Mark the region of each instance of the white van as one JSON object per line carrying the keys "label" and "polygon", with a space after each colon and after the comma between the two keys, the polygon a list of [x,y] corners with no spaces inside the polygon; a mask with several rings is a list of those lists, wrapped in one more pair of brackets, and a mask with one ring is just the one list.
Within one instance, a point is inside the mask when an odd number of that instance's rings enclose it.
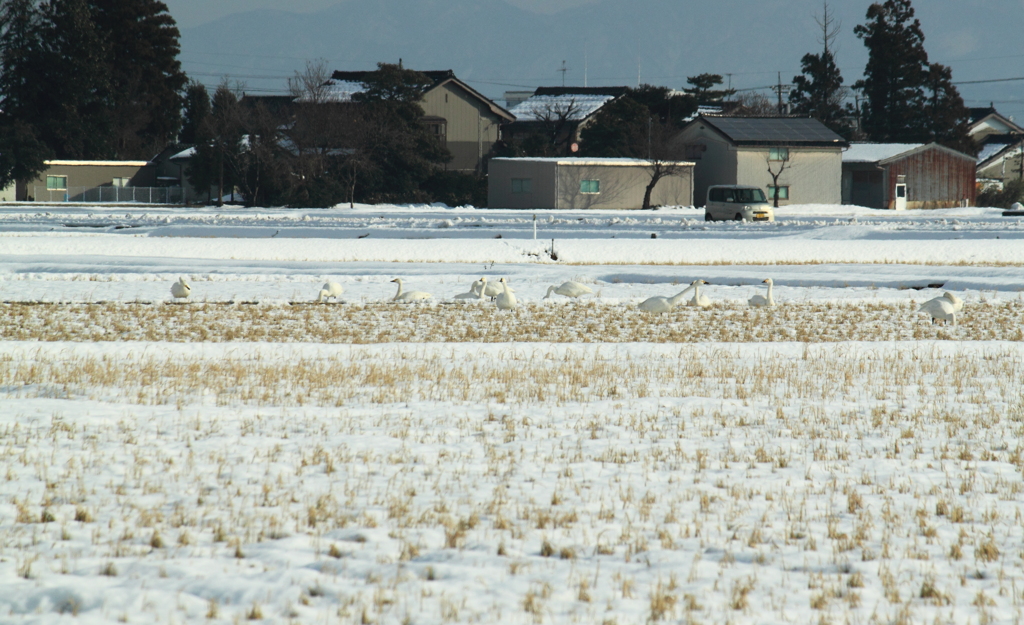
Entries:
{"label": "white van", "polygon": [[705,221],[728,220],[743,221],[774,221],[774,214],[772,205],[768,202],[763,191],[758,187],[738,185],[716,185],[708,188],[705,209]]}

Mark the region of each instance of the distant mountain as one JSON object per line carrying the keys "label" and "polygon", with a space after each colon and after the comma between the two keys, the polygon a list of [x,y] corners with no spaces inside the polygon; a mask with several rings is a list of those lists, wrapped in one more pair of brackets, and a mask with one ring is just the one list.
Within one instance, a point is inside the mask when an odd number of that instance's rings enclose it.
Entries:
{"label": "distant mountain", "polygon": [[[253,76],[286,76],[303,67],[303,59],[328,58],[333,69],[353,70],[373,68],[378,61],[398,62],[415,69],[449,69],[495,99],[505,90],[562,84],[561,62],[567,63],[566,84],[609,85],[635,85],[637,80],[680,88],[687,76],[705,72],[732,73],[733,87],[748,88],[775,84],[779,70],[785,83],[798,73],[800,57],[820,49],[820,31],[813,18],[822,11],[819,1],[797,0],[603,0],[548,16],[518,9],[501,0],[346,0],[324,11],[304,14],[264,10],[236,14],[182,31],[184,69],[207,84],[216,84],[220,73],[237,76],[253,90],[286,88],[283,78],[260,79]],[[1024,30],[1024,16],[1019,0],[963,0],[953,3],[917,3],[931,59],[953,65],[955,81],[1020,76],[1024,54],[1005,59],[1020,50],[1018,33]],[[851,30],[863,20],[869,1],[830,3],[844,24],[837,55],[848,84],[859,78],[866,60],[866,50]],[[1024,82],[961,87],[969,105],[987,104],[991,98],[1002,111],[1024,118]],[[953,61],[960,58],[988,60]]]}

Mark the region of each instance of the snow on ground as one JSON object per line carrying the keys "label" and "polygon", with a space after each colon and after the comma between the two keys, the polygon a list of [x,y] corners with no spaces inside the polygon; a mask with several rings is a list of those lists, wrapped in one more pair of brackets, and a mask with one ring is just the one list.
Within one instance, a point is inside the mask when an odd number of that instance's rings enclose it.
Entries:
{"label": "snow on ground", "polygon": [[[682,207],[645,212],[535,212],[527,212],[429,206],[315,210],[4,205],[0,212],[0,452],[0,622],[608,623],[1020,622],[1024,589],[1020,424],[1024,421],[1021,302],[1024,231],[1019,220],[982,208],[897,213],[852,207],[785,207],[774,224],[704,223],[702,211]],[[525,307],[501,316],[488,302],[460,308],[443,302],[481,276],[509,278]],[[671,295],[697,277],[717,304],[652,318],[635,310],[649,295]],[[953,289],[967,300],[960,327],[931,326],[916,303]],[[592,302],[539,301],[548,286],[572,278],[593,285]],[[395,275],[438,297],[426,306],[388,307]],[[778,309],[752,311],[744,306],[766,276],[775,278]],[[343,283],[342,304],[308,306],[326,278]],[[169,284],[181,274],[192,279],[194,303],[170,304]]]}
{"label": "snow on ground", "polygon": [[399,346],[11,343],[0,354],[0,381],[5,391],[4,480],[0,482],[0,611],[9,622],[141,622],[556,623],[975,622],[1010,623],[1021,617],[1022,554],[1020,425],[1024,408],[1019,389],[1024,356],[1020,343],[906,343],[814,345],[433,345]]}

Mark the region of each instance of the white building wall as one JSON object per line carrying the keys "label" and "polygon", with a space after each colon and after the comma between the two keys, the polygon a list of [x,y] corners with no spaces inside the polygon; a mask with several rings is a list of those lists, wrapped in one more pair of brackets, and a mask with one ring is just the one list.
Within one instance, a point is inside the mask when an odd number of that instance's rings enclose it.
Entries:
{"label": "white building wall", "polygon": [[[842,158],[840,149],[823,149],[789,148],[789,163],[779,179],[779,186],[789,186],[790,200],[780,200],[779,204],[840,204],[842,200]],[[736,148],[737,170],[735,184],[758,186],[768,195],[768,187],[774,183],[768,171],[768,147],[762,148]],[[782,162],[772,162],[771,167],[776,172]]]}

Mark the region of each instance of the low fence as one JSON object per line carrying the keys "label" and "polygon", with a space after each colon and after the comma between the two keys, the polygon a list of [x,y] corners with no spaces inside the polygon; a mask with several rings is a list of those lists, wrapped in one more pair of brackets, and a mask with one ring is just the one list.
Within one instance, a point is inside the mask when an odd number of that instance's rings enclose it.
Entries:
{"label": "low fence", "polygon": [[48,203],[67,202],[94,203],[133,203],[156,204],[184,204],[184,195],[182,187],[119,187],[113,186],[91,187],[70,187],[66,189],[47,189],[46,187],[34,186],[32,195],[29,200]]}

